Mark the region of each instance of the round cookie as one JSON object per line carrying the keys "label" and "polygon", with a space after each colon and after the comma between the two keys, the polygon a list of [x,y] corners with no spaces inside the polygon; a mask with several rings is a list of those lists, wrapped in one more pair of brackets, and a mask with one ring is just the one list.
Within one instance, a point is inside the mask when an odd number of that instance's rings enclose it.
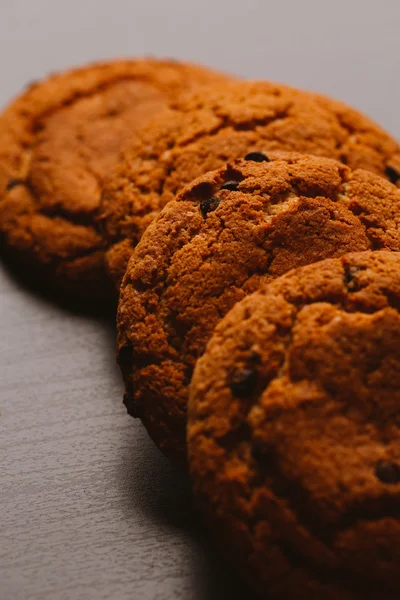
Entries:
{"label": "round cookie", "polygon": [[198,361],[192,381],[188,420],[188,452],[195,491],[216,539],[262,598],[306,600],[396,600],[400,594],[400,294],[400,254],[381,251],[351,254],[293,270],[238,303],[217,327],[203,357]]}
{"label": "round cookie", "polygon": [[65,291],[84,296],[96,297],[108,285],[104,267],[104,243],[95,226],[94,214],[98,208],[103,178],[112,169],[123,146],[130,140],[132,133],[182,91],[198,85],[222,80],[223,76],[203,68],[178,62],[141,59],[90,65],[84,68],[65,72],[30,86],[28,90],[12,102],[0,117],[0,233],[3,244],[26,267],[39,267],[38,275],[57,284]]}
{"label": "round cookie", "polygon": [[125,403],[130,414],[142,419],[151,436],[163,452],[175,460],[185,460],[185,431],[188,388],[196,360],[202,354],[215,326],[237,301],[257,289],[264,282],[275,278],[296,267],[350,252],[380,248],[400,251],[400,189],[379,176],[364,170],[354,170],[332,159],[283,153],[270,153],[268,157],[260,154],[237,161],[197,179],[164,208],[142,237],[130,261],[121,287],[118,315],[118,358],[126,385]]}
{"label": "round cookie", "polygon": [[393,182],[400,182],[400,149],[398,143],[372,121],[346,105],[324,97],[268,82],[230,82],[223,85],[209,86],[198,93],[178,98],[171,110],[165,112],[141,130],[124,153],[115,170],[105,182],[100,212],[100,223],[109,247],[106,256],[108,268],[115,282],[119,286],[132,251],[145,229],[159,211],[185,185],[206,172],[220,167],[230,160],[242,157],[250,151],[286,150],[334,158],[349,165],[352,169],[363,168],[384,176]]}

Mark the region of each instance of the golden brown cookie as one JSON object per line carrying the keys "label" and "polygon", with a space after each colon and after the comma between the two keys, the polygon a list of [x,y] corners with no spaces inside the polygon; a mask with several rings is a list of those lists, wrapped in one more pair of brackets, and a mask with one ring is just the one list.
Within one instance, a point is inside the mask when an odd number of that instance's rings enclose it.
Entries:
{"label": "golden brown cookie", "polygon": [[98,208],[103,178],[112,168],[122,147],[126,144],[136,129],[162,108],[179,93],[196,85],[223,79],[223,76],[203,68],[178,62],[141,59],[98,64],[52,76],[44,81],[33,85],[7,108],[0,118],[0,232],[4,245],[13,251],[26,267],[39,267],[39,273],[73,294],[95,296],[103,291],[106,281],[104,267],[104,243],[94,224],[94,214]]}
{"label": "golden brown cookie", "polygon": [[400,251],[400,189],[379,176],[364,170],[354,170],[332,159],[282,153],[271,153],[238,161],[197,179],[168,204],[144,234],[129,263],[121,288],[118,316],[118,355],[126,386],[125,402],[130,414],[141,418],[157,445],[173,459],[185,460],[185,426],[188,389],[196,360],[203,352],[215,326],[237,301],[257,289],[264,282],[275,278],[293,268],[330,257],[338,257],[348,252],[382,248]]}
{"label": "golden brown cookie", "polygon": [[177,100],[173,107],[140,131],[105,184],[100,211],[100,220],[107,243],[111,246],[106,255],[109,271],[119,286],[133,248],[148,225],[162,208],[182,187],[207,171],[218,168],[229,160],[239,158],[251,151],[285,150],[336,158],[353,168],[363,168],[384,176],[393,182],[400,182],[400,148],[396,141],[369,119],[346,105],[327,98],[266,82],[231,82],[207,87],[197,94]]}
{"label": "golden brown cookie", "polygon": [[400,597],[400,253],[363,252],[325,261],[289,272],[236,305],[218,325],[203,357],[198,361],[192,381],[188,421],[188,450],[195,492],[218,541],[262,599],[311,600],[394,600]]}

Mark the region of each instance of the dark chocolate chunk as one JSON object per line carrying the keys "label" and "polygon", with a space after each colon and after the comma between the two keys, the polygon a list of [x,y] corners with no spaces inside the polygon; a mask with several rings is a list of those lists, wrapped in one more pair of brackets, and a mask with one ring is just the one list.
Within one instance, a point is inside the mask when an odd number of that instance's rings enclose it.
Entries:
{"label": "dark chocolate chunk", "polygon": [[396,184],[400,178],[400,172],[396,169],[393,167],[389,165],[387,165],[385,171],[386,175],[390,181],[394,184]]}
{"label": "dark chocolate chunk", "polygon": [[359,289],[356,278],[355,277],[357,273],[360,269],[354,266],[345,265],[344,274],[344,282],[346,289],[350,292],[354,292],[358,290]]}
{"label": "dark chocolate chunk", "polygon": [[133,347],[131,343],[127,343],[122,346],[119,350],[117,358],[118,363],[121,367],[127,369],[125,370],[130,370],[134,361],[133,356]]}
{"label": "dark chocolate chunk", "polygon": [[239,182],[235,181],[227,181],[221,186],[221,190],[223,190],[236,191],[238,188]]}
{"label": "dark chocolate chunk", "polygon": [[389,484],[396,484],[400,483],[400,467],[397,463],[383,461],[379,461],[376,465],[375,472],[376,476],[382,483]]}
{"label": "dark chocolate chunk", "polygon": [[245,160],[256,162],[269,162],[269,158],[264,154],[260,152],[250,152],[245,156]]}
{"label": "dark chocolate chunk", "polygon": [[241,369],[235,369],[231,374],[229,380],[229,386],[233,395],[240,398],[245,397],[254,393],[257,383],[257,371],[246,368]]}
{"label": "dark chocolate chunk", "polygon": [[212,197],[206,199],[201,202],[200,207],[201,212],[204,218],[206,218],[207,214],[216,210],[220,202],[220,199],[216,197]]}

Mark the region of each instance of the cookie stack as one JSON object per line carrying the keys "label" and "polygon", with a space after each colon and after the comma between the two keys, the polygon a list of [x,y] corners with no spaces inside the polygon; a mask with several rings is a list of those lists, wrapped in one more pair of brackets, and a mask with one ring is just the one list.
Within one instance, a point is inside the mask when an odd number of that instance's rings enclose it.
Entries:
{"label": "cookie stack", "polygon": [[141,418],[156,445],[174,462],[190,469],[196,496],[217,543],[261,598],[317,600],[399,599],[400,592],[400,146],[386,132],[357,111],[328,98],[268,82],[244,82],[194,65],[147,59],[100,64],[54,76],[32,86],[8,107],[0,119],[0,230],[5,254],[36,279],[37,285],[91,306],[112,304],[119,291],[117,355],[126,386],[125,401],[129,414]]}

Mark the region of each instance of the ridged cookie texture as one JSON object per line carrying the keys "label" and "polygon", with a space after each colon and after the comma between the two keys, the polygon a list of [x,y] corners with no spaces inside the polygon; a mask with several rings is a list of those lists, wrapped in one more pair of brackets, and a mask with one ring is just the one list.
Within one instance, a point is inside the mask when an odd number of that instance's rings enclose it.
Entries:
{"label": "ridged cookie texture", "polygon": [[195,491],[215,539],[262,598],[296,600],[396,600],[400,596],[400,254],[378,251],[351,254],[293,270],[238,303],[217,327],[203,357],[198,361],[192,381],[188,421],[188,450]]}
{"label": "ridged cookie texture", "polygon": [[185,460],[185,429],[188,388],[196,361],[202,354],[216,324],[236,303],[263,283],[279,276],[293,268],[355,251],[382,249],[400,251],[400,189],[384,179],[366,170],[354,170],[332,159],[292,154],[271,152],[267,154],[254,153],[195,180],[165,207],[143,236],[130,261],[122,284],[117,319],[119,360],[126,385],[125,402],[130,414],[141,418],[157,445],[172,459]]}
{"label": "ridged cookie texture", "polygon": [[396,183],[400,181],[400,149],[398,143],[376,124],[357,111],[339,102],[314,94],[293,89],[286,86],[267,82],[227,82],[208,86],[197,93],[179,97],[171,108],[140,130],[126,150],[117,166],[105,183],[100,211],[100,225],[109,247],[106,257],[108,268],[115,282],[119,286],[133,249],[146,228],[164,205],[178,193],[182,187],[208,171],[221,167],[229,160],[240,158],[250,152],[268,152],[274,150],[293,151],[338,159],[353,169],[362,168],[379,174]]}

